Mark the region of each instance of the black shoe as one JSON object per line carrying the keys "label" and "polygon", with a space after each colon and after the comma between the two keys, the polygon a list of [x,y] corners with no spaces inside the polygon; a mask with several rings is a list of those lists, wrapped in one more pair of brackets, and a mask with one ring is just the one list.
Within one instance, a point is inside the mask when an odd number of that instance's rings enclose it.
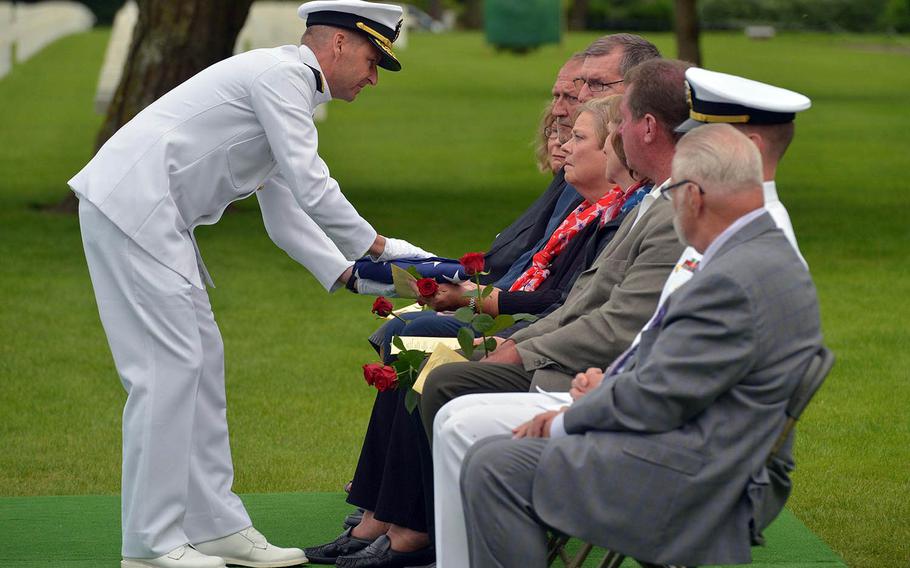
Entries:
{"label": "black shoe", "polygon": [[364,549],[354,554],[337,558],[336,565],[341,568],[402,568],[425,565],[435,561],[435,548],[431,545],[413,552],[399,552],[391,550],[391,544],[387,535],[382,535]]}
{"label": "black shoe", "polygon": [[344,525],[346,528],[353,527],[359,525],[363,517],[364,513],[364,509],[358,508],[355,512],[351,513],[346,517],[344,521]]}
{"label": "black shoe", "polygon": [[350,555],[362,550],[371,544],[372,540],[361,539],[351,536],[352,529],[349,528],[333,541],[319,546],[305,548],[305,554],[311,564],[335,564],[337,558],[341,556]]}

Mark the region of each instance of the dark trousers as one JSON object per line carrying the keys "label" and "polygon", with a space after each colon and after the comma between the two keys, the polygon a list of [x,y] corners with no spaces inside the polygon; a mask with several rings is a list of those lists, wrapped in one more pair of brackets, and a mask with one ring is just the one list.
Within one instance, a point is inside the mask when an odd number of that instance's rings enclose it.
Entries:
{"label": "dark trousers", "polygon": [[[463,394],[486,392],[526,392],[530,386],[532,374],[515,365],[469,363],[444,365],[431,373],[426,383],[420,405],[413,413],[408,413],[404,405],[404,393],[395,390],[377,394],[348,499],[349,504],[375,512],[375,519],[433,535],[433,491],[432,458],[429,441],[432,431],[432,421],[436,413],[446,402]],[[451,322],[442,322],[449,319],[426,314],[416,316],[417,321],[405,325],[397,319],[387,323],[375,335],[380,352],[386,353],[392,334],[406,335],[410,326],[416,324],[424,332],[434,329],[440,335],[445,335]],[[392,358],[385,355],[384,360],[388,363]]]}
{"label": "dark trousers", "polygon": [[423,435],[419,420],[406,411],[403,393],[395,390],[378,393],[374,405],[350,492],[347,499],[348,503],[374,512],[376,519],[420,532],[428,532],[427,508],[432,506],[432,489],[428,497],[424,494],[425,476],[430,476],[429,487],[432,487],[432,461],[421,454],[420,444],[427,447],[425,454],[429,456],[428,447]]}

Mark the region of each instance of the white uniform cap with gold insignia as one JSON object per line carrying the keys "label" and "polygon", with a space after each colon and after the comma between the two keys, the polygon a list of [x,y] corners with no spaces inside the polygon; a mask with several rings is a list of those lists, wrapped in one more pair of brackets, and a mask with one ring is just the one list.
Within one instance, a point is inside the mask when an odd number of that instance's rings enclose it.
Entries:
{"label": "white uniform cap with gold insignia", "polygon": [[316,25],[330,25],[360,31],[379,49],[381,57],[379,66],[392,71],[400,71],[401,65],[392,50],[392,45],[397,38],[402,24],[403,12],[401,6],[369,2],[361,0],[315,0],[301,5],[298,9],[298,15],[306,21],[307,26]]}
{"label": "white uniform cap with gold insignia", "polygon": [[793,121],[796,113],[808,109],[811,105],[810,99],[799,93],[738,76],[692,67],[686,71],[687,94],[690,110],[690,118],[676,128],[676,132],[686,132],[705,123],[774,124],[781,124]]}

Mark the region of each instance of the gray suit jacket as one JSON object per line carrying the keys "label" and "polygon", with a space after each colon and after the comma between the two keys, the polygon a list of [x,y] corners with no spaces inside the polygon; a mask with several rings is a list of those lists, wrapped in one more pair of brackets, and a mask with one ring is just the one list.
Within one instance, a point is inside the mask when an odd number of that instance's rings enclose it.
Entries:
{"label": "gray suit jacket", "polygon": [[808,271],[767,213],[740,229],[694,277],[671,297],[662,323],[644,334],[631,366],[571,406],[563,420],[569,436],[551,440],[543,454],[534,485],[534,508],[543,521],[560,530],[645,561],[689,565],[741,563],[750,562],[750,542],[769,481],[765,460],[784,423],[786,403],[822,340],[815,289]]}
{"label": "gray suit jacket", "polygon": [[525,369],[534,372],[534,384],[549,390],[568,390],[573,375],[590,367],[605,367],[627,348],[655,310],[663,285],[683,250],[672,226],[672,204],[665,200],[657,199],[634,225],[638,210],[629,213],[613,237],[589,269],[578,277],[563,306],[530,326],[513,334]]}

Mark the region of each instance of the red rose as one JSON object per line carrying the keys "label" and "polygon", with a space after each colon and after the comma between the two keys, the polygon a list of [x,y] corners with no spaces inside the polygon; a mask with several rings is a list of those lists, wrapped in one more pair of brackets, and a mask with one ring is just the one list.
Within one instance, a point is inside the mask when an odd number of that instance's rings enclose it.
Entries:
{"label": "red rose", "polygon": [[483,271],[484,267],[484,254],[481,252],[476,252],[472,253],[468,253],[461,257],[459,260],[468,275],[473,275]]}
{"label": "red rose", "polygon": [[384,366],[377,372],[374,386],[376,387],[378,391],[383,392],[396,388],[398,385],[397,381],[398,379],[396,371],[390,366]]}
{"label": "red rose", "polygon": [[385,317],[391,314],[393,308],[393,304],[389,300],[382,296],[378,296],[374,302],[371,311],[377,315],[381,317]]}
{"label": "red rose", "polygon": [[383,365],[380,363],[372,363],[363,365],[363,369],[364,377],[368,385],[373,386],[375,383],[377,374]]}
{"label": "red rose", "polygon": [[437,292],[438,288],[438,283],[432,278],[422,278],[416,281],[418,292],[421,296],[427,297],[432,296]]}
{"label": "red rose", "polygon": [[379,363],[363,364],[364,377],[369,386],[375,386],[381,392],[397,387],[397,373],[392,367]]}

